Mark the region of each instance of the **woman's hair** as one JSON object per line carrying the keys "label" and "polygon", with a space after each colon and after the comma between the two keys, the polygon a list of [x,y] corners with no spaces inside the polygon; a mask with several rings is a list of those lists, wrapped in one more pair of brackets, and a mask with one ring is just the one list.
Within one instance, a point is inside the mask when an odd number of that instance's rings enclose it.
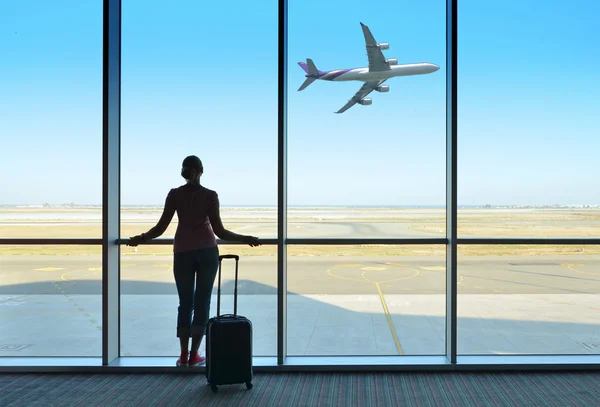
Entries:
{"label": "woman's hair", "polygon": [[184,179],[189,180],[193,177],[195,171],[197,175],[203,173],[203,166],[201,161],[198,157],[194,155],[190,155],[183,160],[181,174]]}

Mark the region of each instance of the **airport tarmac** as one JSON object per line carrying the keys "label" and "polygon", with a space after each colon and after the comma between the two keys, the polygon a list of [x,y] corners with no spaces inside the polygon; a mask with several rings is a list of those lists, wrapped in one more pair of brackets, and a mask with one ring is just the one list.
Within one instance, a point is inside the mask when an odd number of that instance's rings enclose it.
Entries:
{"label": "airport tarmac", "polygon": [[[290,257],[288,259],[288,288],[290,293],[339,295],[376,293],[377,284],[384,294],[444,294],[446,281],[445,258],[429,256],[393,257],[324,257]],[[536,258],[523,256],[467,257],[460,260],[458,286],[459,294],[600,294],[600,255],[582,255],[578,256],[545,256]],[[55,283],[69,294],[101,294],[101,265],[99,259],[89,256],[0,256],[0,294],[12,295],[51,294]],[[122,256],[121,268],[122,294],[176,294],[173,278],[171,256]],[[277,271],[276,257],[241,257],[240,266],[240,295],[276,294]],[[225,262],[223,268],[223,282],[231,281],[233,275],[233,264]]]}
{"label": "airport tarmac", "polygon": [[[432,250],[423,249],[423,256],[330,256],[334,249],[310,256],[288,256],[287,338],[289,355],[332,356],[440,355],[445,353],[446,305],[445,256],[431,256]],[[533,246],[513,247],[522,255],[484,256],[462,256],[459,260],[458,293],[458,354],[600,354],[600,257],[592,248],[558,256]],[[100,356],[102,347],[101,256],[52,255],[36,256],[25,248],[4,247],[9,255],[0,255],[0,361],[2,356]],[[172,257],[121,247],[121,356],[177,356],[178,347],[175,329],[178,301],[172,273]],[[300,208],[290,212],[288,238],[420,238],[443,237],[443,209],[414,209]],[[477,235],[460,237],[499,237],[593,236],[600,223],[585,210],[482,210],[460,210],[461,222]],[[277,347],[276,257],[243,256],[240,265],[239,312],[253,320],[255,356],[275,356]],[[7,237],[68,237],[100,237],[99,209],[90,214],[58,210],[51,213],[40,210],[27,210],[16,218],[13,213],[0,213],[0,236]],[[276,236],[276,209],[228,208],[222,212],[226,227],[238,232],[266,238]],[[122,230],[149,229],[160,216],[160,209],[123,211]],[[223,312],[232,311],[232,263],[223,268]],[[173,237],[174,223],[162,237]],[[213,295],[211,315],[216,313],[216,299]],[[236,251],[231,245],[222,249]],[[309,246],[304,254],[313,254]]]}
{"label": "airport tarmac", "polygon": [[[288,263],[288,347],[290,355],[420,355],[443,354],[445,347],[445,270],[443,257],[320,257],[290,257]],[[458,308],[459,350],[460,354],[600,354],[600,256],[590,255],[537,257],[507,256],[463,259],[460,264]],[[101,270],[99,260],[89,256],[1,256],[0,261],[0,317],[4,324],[0,336],[0,356],[98,356],[101,348]],[[169,256],[123,256],[121,294],[121,351],[124,356],[169,356],[178,354],[174,334],[177,299]],[[239,312],[253,320],[255,356],[273,356],[276,349],[276,262],[274,257],[244,257],[240,264],[240,295]],[[230,264],[223,269],[223,310],[231,313],[232,269]],[[216,312],[216,300],[213,295],[211,315]]]}

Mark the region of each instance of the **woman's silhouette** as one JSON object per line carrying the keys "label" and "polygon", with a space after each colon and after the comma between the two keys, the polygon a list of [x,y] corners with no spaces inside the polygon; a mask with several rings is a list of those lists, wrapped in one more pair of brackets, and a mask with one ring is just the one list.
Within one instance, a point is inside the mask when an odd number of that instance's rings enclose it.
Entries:
{"label": "woman's silhouette", "polygon": [[[179,298],[177,325],[177,335],[180,339],[181,353],[176,366],[199,366],[206,359],[198,354],[200,344],[205,333],[205,329],[209,316],[212,289],[217,271],[219,254],[215,234],[222,240],[242,242],[254,247],[260,245],[258,238],[234,233],[224,228],[220,217],[219,202],[217,193],[200,185],[200,178],[203,173],[203,167],[200,159],[192,155],[183,160],[181,174],[187,181],[185,185],[170,190],[167,196],[162,216],[156,225],[147,232],[130,238],[128,246],[136,246],[142,242],[146,242],[162,235],[169,225],[176,210],[179,220],[174,240],[174,275]],[[191,350],[188,354],[189,338],[192,338]]]}

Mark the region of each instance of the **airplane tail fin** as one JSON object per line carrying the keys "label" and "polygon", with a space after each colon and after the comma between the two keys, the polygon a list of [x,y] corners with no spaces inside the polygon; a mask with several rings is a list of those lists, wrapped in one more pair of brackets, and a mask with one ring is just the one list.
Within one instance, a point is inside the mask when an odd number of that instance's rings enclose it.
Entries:
{"label": "airplane tail fin", "polygon": [[302,62],[298,62],[298,64],[307,74],[312,75],[316,75],[320,74],[320,72],[316,67],[316,66],[312,60],[313,59],[307,58],[306,63]]}
{"label": "airplane tail fin", "polygon": [[307,57],[307,61],[308,73],[312,75],[318,75],[319,73],[319,72],[314,63],[312,59],[308,58]]}
{"label": "airplane tail fin", "polygon": [[[302,62],[298,62],[298,65],[309,75],[317,75],[317,77],[320,73],[316,67],[316,66],[312,60],[313,59],[307,58],[306,63]],[[298,90],[299,91],[303,90],[311,84],[317,79],[313,77],[308,77]]]}

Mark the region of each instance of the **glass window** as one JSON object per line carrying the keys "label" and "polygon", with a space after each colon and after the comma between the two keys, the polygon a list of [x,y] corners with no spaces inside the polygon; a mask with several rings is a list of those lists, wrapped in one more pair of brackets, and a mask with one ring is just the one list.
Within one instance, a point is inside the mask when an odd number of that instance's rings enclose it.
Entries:
{"label": "glass window", "polygon": [[485,2],[461,1],[459,13],[458,57],[459,71],[458,113],[459,129],[458,202],[460,207],[458,232],[461,237],[516,237],[539,238],[596,237],[600,234],[600,182],[597,174],[600,169],[597,153],[600,149],[600,119],[597,113],[600,108],[600,72],[600,48],[595,14],[600,10],[595,1],[558,2],[542,5],[536,2]]}
{"label": "glass window", "polygon": [[[177,356],[179,352],[179,343],[176,337],[178,301],[177,289],[174,282],[172,249],[171,245],[145,246],[141,245],[136,248],[121,246],[121,356]],[[219,245],[220,254],[240,254],[238,289],[238,314],[246,317],[251,320],[253,327],[253,356],[276,356],[276,290],[276,246],[262,246],[257,248],[235,245]],[[225,259],[222,266],[221,314],[233,313],[234,262]],[[217,281],[216,277],[211,297],[210,316],[215,316],[217,311]],[[204,340],[200,349],[204,352]]]}
{"label": "glass window", "polygon": [[[174,7],[165,7],[164,2],[129,1],[123,3],[122,36],[122,106],[121,235],[126,238],[148,230],[159,220],[168,191],[185,183],[180,174],[183,158],[196,154],[202,161],[205,170],[200,183],[218,193],[224,226],[232,231],[264,238],[276,238],[277,198],[277,2],[257,6],[247,2],[201,4],[193,1],[178,2]],[[122,342],[130,354],[171,355],[178,348],[175,336],[176,294],[172,272],[168,268],[172,263],[172,246],[122,248],[123,264],[136,264],[122,276]],[[275,247],[262,247],[254,251],[235,245],[232,252],[266,257],[267,267],[246,266],[255,260],[242,258],[240,268],[247,290],[240,305],[240,313],[248,312],[260,319],[267,308],[276,312],[276,294],[268,289],[265,298],[257,294],[262,291],[248,281],[264,284],[264,279],[276,281]],[[254,320],[255,355],[270,356],[276,355],[276,317],[263,323]],[[153,303],[157,315],[165,315],[165,321],[155,324],[124,305],[152,295],[163,295],[160,302]],[[173,238],[178,220],[176,215],[162,238]],[[214,301],[211,312],[217,312]],[[168,265],[161,268],[154,264]]]}
{"label": "glass window", "polygon": [[36,2],[32,9],[30,2],[10,2],[2,5],[0,15],[0,52],[2,84],[0,95],[0,133],[3,137],[0,152],[0,188],[0,238],[81,238],[101,236],[102,170],[102,1],[63,1],[58,2]]}
{"label": "glass window", "polygon": [[288,356],[370,356],[393,355],[445,355],[445,246],[396,245],[307,246],[288,246]]}
{"label": "glass window", "polygon": [[[295,238],[411,238],[439,236],[438,230],[445,224],[445,212],[446,44],[446,6],[444,1],[403,3],[385,1],[366,9],[360,1],[323,3],[311,1],[290,1],[289,12],[288,90],[289,186],[288,236]],[[345,111],[343,107],[361,88],[367,76],[394,75],[409,75],[388,78],[378,89],[362,96],[369,98],[373,105],[354,104]],[[378,44],[388,43],[389,51],[384,45],[382,53],[373,49],[370,68],[361,21]],[[309,86],[299,91],[305,82]]]}
{"label": "glass window", "polygon": [[25,357],[30,356],[53,357],[102,356],[102,267],[101,246],[62,245],[32,246],[0,246],[0,318],[2,325],[0,332],[0,357]]}
{"label": "glass window", "polygon": [[600,246],[498,245],[459,246],[458,307],[458,353],[464,355],[473,354],[600,354],[600,342],[597,294],[600,288]]}
{"label": "glass window", "polygon": [[[338,3],[289,2],[288,95],[289,181],[288,238],[429,238],[436,236],[445,223],[446,33],[446,2],[403,4],[383,2],[370,10],[357,1]],[[288,355],[360,355],[445,354],[445,251],[443,247],[391,246],[288,246]],[[308,12],[318,8],[320,13]]]}

